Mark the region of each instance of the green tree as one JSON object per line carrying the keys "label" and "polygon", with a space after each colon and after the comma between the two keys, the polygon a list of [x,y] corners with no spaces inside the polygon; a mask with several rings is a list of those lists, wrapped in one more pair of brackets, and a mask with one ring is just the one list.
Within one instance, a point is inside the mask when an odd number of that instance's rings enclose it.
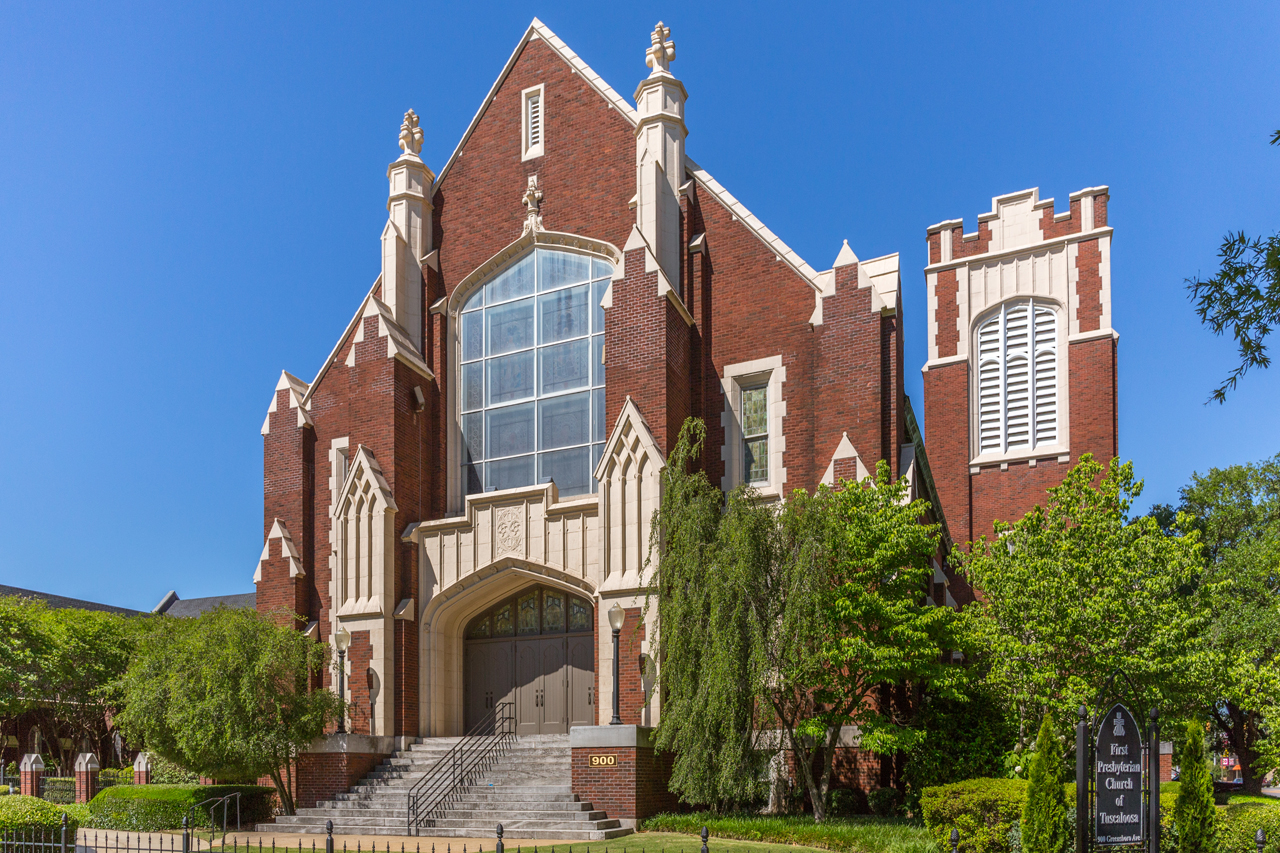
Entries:
{"label": "green tree", "polygon": [[1178,761],[1181,773],[1179,790],[1175,801],[1174,820],[1179,853],[1216,853],[1215,810],[1213,798],[1213,785],[1204,746],[1204,731],[1201,725],[1193,722],[1186,725],[1179,747]]}
{"label": "green tree", "polygon": [[1280,459],[1280,455],[1261,462],[1210,470],[1206,475],[1195,474],[1181,492],[1181,509],[1202,538],[1206,567],[1200,602],[1208,622],[1201,636],[1204,651],[1197,674],[1200,687],[1200,713],[1206,713],[1239,759],[1245,792],[1259,795],[1266,773],[1280,765],[1280,733],[1275,732],[1280,716]]}
{"label": "green tree", "polygon": [[887,755],[909,749],[921,740],[908,706],[893,695],[906,685],[929,685],[941,695],[954,695],[964,672],[942,663],[944,649],[954,647],[954,612],[924,602],[938,540],[938,527],[921,522],[929,508],[924,501],[908,501],[905,482],[894,482],[882,462],[872,483],[842,482],[836,491],[822,486],[812,495],[797,490],[779,507],[745,486],[723,496],[694,465],[705,438],[705,425],[692,419],[686,423],[665,470],[663,499],[654,526],[653,547],[659,558],[649,588],[658,601],[664,708],[657,745],[676,753],[672,784],[687,802],[737,803],[755,796],[761,752],[790,749],[818,821],[825,817],[835,751],[842,726],[858,726],[862,747]]}
{"label": "green tree", "polygon": [[141,642],[120,684],[125,703],[117,722],[129,738],[181,766],[210,777],[243,782],[271,775],[287,815],[294,811],[292,767],[300,751],[323,734],[329,722],[336,719],[341,702],[330,690],[310,690],[310,679],[329,664],[329,646],[315,643],[299,632],[275,623],[266,615],[247,610],[220,607],[195,619],[161,618]]}
{"label": "green tree", "polygon": [[958,550],[952,554],[982,596],[962,612],[976,644],[976,654],[990,684],[999,691],[1017,720],[1019,747],[1027,747],[1034,723],[1047,714],[1067,720],[1081,704],[1091,704],[1113,670],[1120,668],[1138,685],[1160,691],[1165,709],[1184,706],[1188,663],[1195,653],[1194,637],[1204,621],[1192,593],[1201,568],[1198,535],[1168,536],[1151,515],[1127,521],[1130,507],[1141,490],[1130,465],[1114,461],[1105,470],[1086,453],[1058,486],[1049,489],[1045,508],[1036,506],[1017,522],[996,524],[997,539],[975,542],[967,555]]}
{"label": "green tree", "polygon": [[1022,816],[1022,845],[1025,853],[1065,853],[1073,844],[1073,829],[1068,816],[1068,804],[1062,777],[1062,746],[1054,730],[1051,716],[1046,715],[1041,725],[1033,754],[1030,761],[1027,797]]}
{"label": "green tree", "polygon": [[44,617],[48,609],[43,601],[13,596],[0,597],[0,647],[5,651],[0,656],[0,737],[17,733],[10,728],[20,715],[34,708],[41,677],[41,662],[48,656],[51,640]]}
{"label": "green tree", "polygon": [[[1226,234],[1219,251],[1220,267],[1216,275],[1209,279],[1187,278],[1186,283],[1198,317],[1218,336],[1229,328],[1238,343],[1240,364],[1212,394],[1212,399],[1224,403],[1228,391],[1235,388],[1239,379],[1252,367],[1268,368],[1271,364],[1265,341],[1280,321],[1280,232],[1265,238],[1249,238],[1242,232]],[[1280,144],[1280,129],[1272,135],[1271,144]]]}

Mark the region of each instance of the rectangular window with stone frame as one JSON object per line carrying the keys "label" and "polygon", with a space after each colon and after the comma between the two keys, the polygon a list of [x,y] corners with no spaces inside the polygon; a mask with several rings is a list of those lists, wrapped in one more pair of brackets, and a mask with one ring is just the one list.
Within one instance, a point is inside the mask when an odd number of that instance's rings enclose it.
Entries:
{"label": "rectangular window with stone frame", "polygon": [[768,422],[768,401],[767,386],[762,385],[742,389],[741,403],[743,444],[744,476],[745,482],[755,485],[769,483]]}

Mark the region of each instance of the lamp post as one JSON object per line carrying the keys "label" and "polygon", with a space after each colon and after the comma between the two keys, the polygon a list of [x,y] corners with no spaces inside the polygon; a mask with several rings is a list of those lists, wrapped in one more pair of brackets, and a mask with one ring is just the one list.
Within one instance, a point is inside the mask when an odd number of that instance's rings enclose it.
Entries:
{"label": "lamp post", "polygon": [[620,633],[625,621],[625,612],[616,601],[608,613],[609,624],[612,630],[613,644],[613,715],[610,725],[622,725],[620,714],[620,694],[619,679],[620,675],[619,658]]}
{"label": "lamp post", "polygon": [[338,654],[338,695],[343,704],[340,708],[336,732],[340,734],[346,734],[345,717],[345,655],[351,640],[351,634],[344,626],[340,625],[335,636],[335,644]]}

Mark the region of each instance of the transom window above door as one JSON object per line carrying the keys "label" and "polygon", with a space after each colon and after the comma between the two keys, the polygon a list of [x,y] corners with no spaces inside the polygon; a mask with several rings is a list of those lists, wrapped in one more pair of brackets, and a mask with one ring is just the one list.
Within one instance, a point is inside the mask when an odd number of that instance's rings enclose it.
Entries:
{"label": "transom window above door", "polygon": [[593,606],[586,598],[566,593],[562,590],[542,587],[531,587],[493,606],[487,611],[471,620],[464,634],[467,639],[488,639],[520,636],[591,632],[593,628]]}
{"label": "transom window above door", "polygon": [[592,472],[601,455],[606,434],[604,407],[604,312],[600,305],[614,268],[608,262],[577,253],[538,248],[469,295],[460,315],[460,413],[462,440],[462,481],[466,494],[532,485],[553,479],[561,495],[586,494],[597,490]]}

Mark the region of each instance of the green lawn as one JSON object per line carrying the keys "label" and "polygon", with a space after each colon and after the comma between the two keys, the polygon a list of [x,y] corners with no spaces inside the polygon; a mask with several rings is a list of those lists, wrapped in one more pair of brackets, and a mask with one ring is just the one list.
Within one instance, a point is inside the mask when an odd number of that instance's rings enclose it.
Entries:
{"label": "green lawn", "polygon": [[[795,851],[801,846],[851,853],[938,853],[937,847],[921,823],[902,819],[866,817],[832,818],[821,824],[815,824],[811,817],[803,815],[783,816],[724,816],[707,813],[680,815],[660,815],[643,822],[642,828],[655,834],[684,833],[696,835],[703,825],[707,826],[714,842],[711,846],[713,852],[721,844],[728,845],[730,839],[764,843],[773,849],[783,846]],[[765,845],[734,851],[744,853],[749,849],[764,851]]]}

